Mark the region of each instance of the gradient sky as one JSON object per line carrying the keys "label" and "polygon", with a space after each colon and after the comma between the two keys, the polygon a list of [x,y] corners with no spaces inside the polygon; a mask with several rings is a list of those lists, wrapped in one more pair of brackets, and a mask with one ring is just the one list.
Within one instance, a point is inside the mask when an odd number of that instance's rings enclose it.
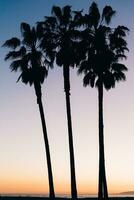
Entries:
{"label": "gradient sky", "polygon": [[[40,117],[33,88],[20,82],[15,84],[19,73],[11,73],[9,69],[9,62],[4,62],[4,56],[9,50],[1,47],[0,52],[0,193],[37,194],[48,194],[48,184],[46,162]],[[134,45],[134,0],[97,0],[100,10],[107,4],[112,6],[117,12],[116,17],[114,17],[111,26],[121,25],[125,25],[131,30],[127,38],[129,50],[128,59],[124,62],[127,66],[129,70],[127,73],[127,81],[117,84],[116,88],[104,93],[105,147],[108,188],[110,193],[134,190],[134,94],[133,90],[134,82],[134,69],[133,65]],[[97,89],[83,88],[82,81],[82,76],[76,76],[76,70],[71,70],[71,99],[74,143],[76,163],[77,186],[79,194],[89,194],[97,192],[98,170],[98,113]],[[45,112],[50,144],[53,168],[55,188],[57,194],[64,194],[70,192],[69,154],[65,102],[63,84],[62,69],[56,66],[54,70],[50,71],[49,75],[42,88],[43,92],[43,101]],[[26,22],[32,25],[36,22],[42,20],[44,15],[50,15],[52,5],[57,5],[62,6],[68,4],[72,5],[73,9],[87,9],[92,1],[86,0],[0,0],[0,46],[8,39],[15,36],[20,37],[20,22]]]}

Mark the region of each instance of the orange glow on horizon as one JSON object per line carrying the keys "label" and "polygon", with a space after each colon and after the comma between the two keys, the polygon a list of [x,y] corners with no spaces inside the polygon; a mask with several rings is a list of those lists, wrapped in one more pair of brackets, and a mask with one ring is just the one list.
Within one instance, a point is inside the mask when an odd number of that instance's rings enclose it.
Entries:
{"label": "orange glow on horizon", "polygon": [[[49,187],[48,189],[48,184],[46,183],[34,181],[25,181],[7,180],[5,181],[0,182],[0,194],[22,194],[43,195],[48,195]],[[87,183],[84,184],[80,183],[78,184],[77,185],[78,195],[84,195],[97,194],[97,188],[95,183],[91,183],[93,184],[91,185]],[[112,184],[108,185],[108,188],[109,194],[116,194],[125,191],[129,191],[131,188],[129,184],[128,187],[125,183],[124,185],[120,183],[117,184]],[[63,186],[63,183],[57,182],[55,185],[55,193],[58,195],[70,195],[70,184],[66,182]]]}

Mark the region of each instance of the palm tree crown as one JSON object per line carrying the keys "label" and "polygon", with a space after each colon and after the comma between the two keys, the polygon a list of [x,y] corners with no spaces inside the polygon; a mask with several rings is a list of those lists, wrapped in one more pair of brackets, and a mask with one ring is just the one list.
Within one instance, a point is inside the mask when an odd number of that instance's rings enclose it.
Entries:
{"label": "palm tree crown", "polygon": [[21,23],[21,28],[22,40],[19,39],[15,37],[11,39],[6,41],[3,46],[7,46],[13,50],[11,51],[6,55],[5,60],[13,60],[10,65],[11,70],[16,72],[16,71],[20,70],[21,71],[21,75],[19,76],[18,81],[21,79],[25,84],[29,83],[31,87],[31,85],[35,82],[37,82],[41,84],[44,82],[44,78],[48,75],[48,71],[44,63],[45,59],[44,55],[40,48],[40,42],[39,37],[40,39],[40,33],[38,30],[38,26],[36,27],[30,28],[30,26],[26,23]]}
{"label": "palm tree crown", "polygon": [[[71,8],[72,7],[68,5],[62,8],[55,6],[53,6],[52,11],[52,16],[50,17],[45,17],[45,20],[46,21],[38,23],[44,27],[44,35],[43,39],[42,40],[42,44],[41,44],[43,49],[46,49],[47,52],[46,45],[44,47],[44,44],[49,43],[49,53],[51,48],[51,55],[53,51],[53,56],[57,57],[56,58],[56,62],[58,66],[68,65],[69,66],[74,66],[76,62],[77,58],[76,53],[76,48],[78,44],[77,38],[79,37],[79,32],[75,26],[76,24],[75,20],[76,16],[75,12],[72,12]],[[47,35],[47,37],[45,37],[46,33]]]}
{"label": "palm tree crown", "polygon": [[86,29],[83,32],[84,36],[88,36],[83,39],[87,42],[84,42],[85,46],[85,58],[81,63],[79,68],[78,73],[83,73],[85,74],[83,82],[85,87],[86,86],[90,84],[91,87],[98,86],[100,82],[103,83],[104,87],[108,90],[113,87],[115,87],[115,85],[116,81],[125,80],[125,76],[124,71],[128,71],[125,65],[118,62],[123,58],[126,58],[125,53],[126,50],[128,50],[126,41],[125,40],[126,33],[128,30],[128,28],[123,26],[117,26],[119,27],[113,29],[108,26],[111,21],[112,16],[116,13],[115,12],[110,6],[106,6],[103,10],[102,14],[100,15],[98,8],[96,3],[93,3],[90,8],[89,10],[89,14],[84,16],[85,20]]}

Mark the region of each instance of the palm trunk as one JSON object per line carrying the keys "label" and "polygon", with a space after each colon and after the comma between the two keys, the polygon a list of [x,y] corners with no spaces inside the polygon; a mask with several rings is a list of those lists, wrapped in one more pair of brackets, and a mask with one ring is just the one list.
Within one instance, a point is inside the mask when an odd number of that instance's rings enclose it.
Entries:
{"label": "palm trunk", "polygon": [[47,132],[46,124],[45,119],[43,107],[42,102],[41,86],[42,85],[35,83],[34,84],[35,91],[37,98],[37,103],[39,107],[40,114],[42,125],[44,140],[46,152],[47,165],[48,169],[48,173],[49,187],[49,195],[51,199],[54,199],[55,197],[54,187],[53,180],[52,168],[51,163],[50,152],[48,139]]}
{"label": "palm trunk", "polygon": [[72,127],[71,114],[70,97],[70,81],[69,66],[64,66],[63,68],[64,84],[64,88],[66,100],[67,117],[68,129],[69,144],[70,160],[71,179],[71,191],[72,199],[77,199],[77,190],[76,183],[75,166],[74,153],[73,140]]}
{"label": "palm trunk", "polygon": [[103,85],[104,84],[100,83],[98,89],[99,106],[99,180],[98,191],[98,195],[99,199],[105,198],[103,199],[108,199],[107,180],[106,182],[106,178],[105,165],[104,146],[104,133],[103,116]]}

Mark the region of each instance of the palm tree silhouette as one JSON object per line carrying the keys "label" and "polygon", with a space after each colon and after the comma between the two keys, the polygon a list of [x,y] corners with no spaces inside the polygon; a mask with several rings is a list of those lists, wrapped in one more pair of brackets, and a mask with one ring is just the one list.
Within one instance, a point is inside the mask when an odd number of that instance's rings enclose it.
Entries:
{"label": "palm tree silhouette", "polygon": [[98,196],[101,200],[103,198],[108,199],[108,193],[105,168],[104,144],[104,133],[103,112],[103,89],[108,90],[115,87],[115,83],[120,81],[124,81],[126,78],[124,72],[127,71],[127,67],[123,64],[119,63],[120,59],[126,58],[125,51],[128,50],[126,41],[125,40],[126,33],[128,30],[128,28],[123,26],[119,26],[113,29],[109,27],[112,18],[115,13],[111,6],[105,6],[103,10],[102,14],[100,14],[97,4],[93,2],[89,10],[89,13],[85,15],[83,21],[86,28],[81,32],[84,36],[83,41],[85,52],[85,59],[81,61],[78,71],[78,73],[84,73],[85,75],[83,81],[84,86],[90,85],[92,87],[97,87],[98,91],[98,96],[99,118],[99,175],[98,192]]}
{"label": "palm tree silhouette", "polygon": [[47,77],[48,71],[48,70],[44,64],[45,61],[48,60],[48,56],[45,57],[44,52],[41,51],[40,46],[40,40],[41,30],[38,26],[34,27],[31,28],[29,24],[25,23],[21,23],[21,30],[22,38],[21,40],[15,37],[10,39],[5,42],[3,46],[11,48],[13,50],[6,55],[5,60],[13,60],[10,65],[11,71],[16,71],[20,70],[21,72],[20,77],[19,75],[18,82],[21,78],[22,83],[29,84],[34,86],[35,92],[37,99],[37,103],[39,107],[40,114],[42,125],[44,139],[46,151],[47,164],[48,170],[49,188],[50,198],[54,198],[55,196],[52,171],[50,154],[48,138],[46,125],[43,107],[42,100],[41,84],[43,83],[45,78]]}
{"label": "palm tree silhouette", "polygon": [[70,6],[66,6],[61,9],[60,7],[53,6],[52,11],[53,16],[55,19],[55,34],[57,37],[55,41],[56,46],[57,48],[56,61],[57,65],[62,66],[63,66],[64,87],[66,102],[67,115],[68,129],[69,145],[70,155],[70,159],[71,179],[71,190],[72,198],[75,199],[77,198],[77,191],[76,183],[75,166],[74,153],[73,140],[72,125],[71,114],[70,95],[70,68],[71,64],[73,67],[74,63],[73,54],[73,49],[74,43],[73,45],[72,37],[74,33],[74,30],[72,26],[72,17],[71,8]]}
{"label": "palm tree silhouette", "polygon": [[72,68],[75,64],[76,60],[76,56],[75,51],[77,43],[74,38],[77,38],[78,31],[74,29],[74,22],[72,14],[71,7],[67,5],[61,9],[60,7],[54,6],[53,5],[52,12],[52,16],[48,17],[46,17],[44,22],[40,22],[39,24],[41,24],[44,29],[44,35],[48,35],[49,39],[45,37],[42,38],[42,47],[47,53],[46,45],[44,49],[44,44],[48,44],[50,50],[51,48],[53,53],[55,51],[56,64],[59,66],[63,67],[64,87],[66,101],[67,119],[68,127],[69,147],[70,155],[71,187],[71,194],[73,199],[77,199],[77,192],[76,181],[75,168],[74,151],[73,142],[72,123],[71,116],[70,95],[70,65]]}

